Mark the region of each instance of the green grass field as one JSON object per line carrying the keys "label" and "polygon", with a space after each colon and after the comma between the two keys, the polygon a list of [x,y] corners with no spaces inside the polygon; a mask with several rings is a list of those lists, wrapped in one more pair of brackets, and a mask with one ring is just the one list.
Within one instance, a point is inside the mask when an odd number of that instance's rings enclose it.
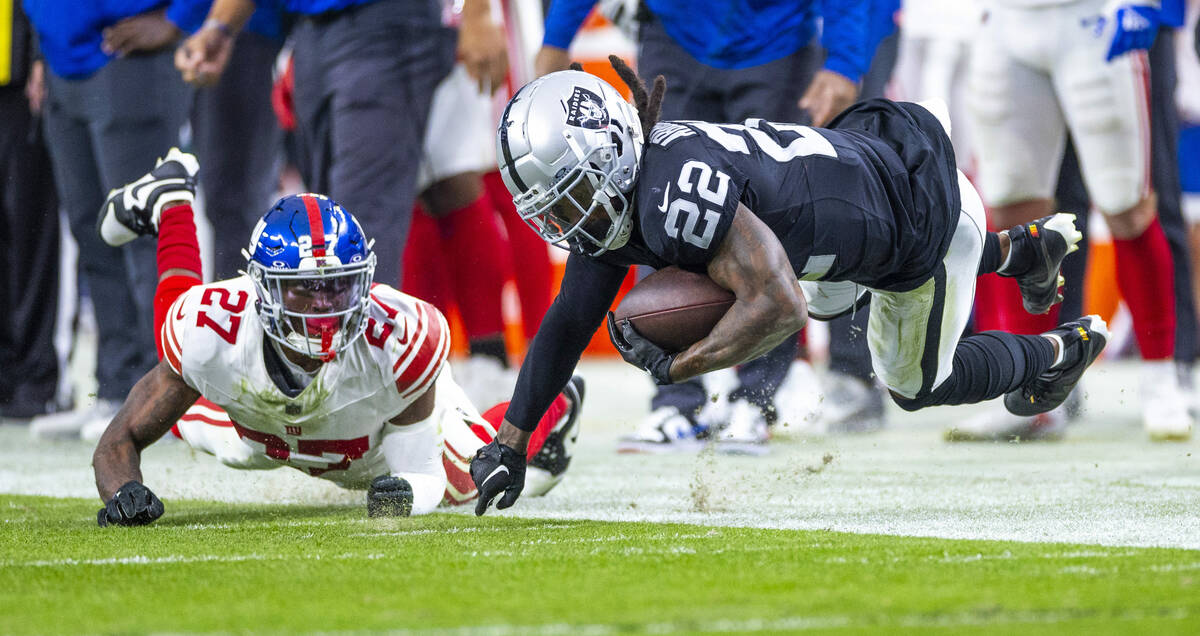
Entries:
{"label": "green grass field", "polygon": [[573,522],[443,513],[415,519],[371,520],[360,507],[267,506],[167,501],[167,516],[150,527],[101,529],[95,526],[96,500],[0,495],[0,631],[13,634],[187,632],[379,632],[477,634],[521,634],[874,632],[1067,633],[1200,633],[1200,551],[915,538],[809,531],[705,527],[680,524]]}

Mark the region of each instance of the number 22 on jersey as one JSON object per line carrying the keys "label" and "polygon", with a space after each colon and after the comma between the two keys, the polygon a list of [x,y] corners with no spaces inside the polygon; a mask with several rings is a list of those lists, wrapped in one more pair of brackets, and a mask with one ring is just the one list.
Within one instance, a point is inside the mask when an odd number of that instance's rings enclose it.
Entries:
{"label": "number 22 on jersey", "polygon": [[[685,123],[720,145],[729,152],[749,154],[751,141],[759,151],[780,163],[788,162],[798,157],[815,156],[836,157],[836,152],[831,143],[812,128],[791,124],[765,122],[760,119],[749,119],[742,125],[721,125],[704,122],[689,121]],[[664,224],[667,235],[704,249],[709,247],[720,217],[719,211],[711,209],[703,210],[703,228],[699,230],[701,211],[696,203],[683,199],[676,199],[668,203],[670,187],[669,183],[659,210],[666,213]],[[690,160],[683,165],[677,183],[679,190],[686,194],[691,193],[694,188],[700,199],[723,208],[731,177],[702,161]],[[777,133],[787,132],[797,134],[794,139],[783,145],[761,128],[765,125]],[[679,221],[680,213],[685,216],[681,228]]]}

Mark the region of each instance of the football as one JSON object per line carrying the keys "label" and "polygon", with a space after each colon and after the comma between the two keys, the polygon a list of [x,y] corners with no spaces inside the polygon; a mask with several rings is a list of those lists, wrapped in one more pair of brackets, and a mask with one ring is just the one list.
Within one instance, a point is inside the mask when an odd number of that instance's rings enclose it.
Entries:
{"label": "football", "polygon": [[672,266],[658,270],[641,281],[627,293],[614,313],[617,322],[628,319],[639,333],[652,342],[671,352],[681,351],[708,335],[735,300],[734,293],[721,287],[706,275],[690,272]]}

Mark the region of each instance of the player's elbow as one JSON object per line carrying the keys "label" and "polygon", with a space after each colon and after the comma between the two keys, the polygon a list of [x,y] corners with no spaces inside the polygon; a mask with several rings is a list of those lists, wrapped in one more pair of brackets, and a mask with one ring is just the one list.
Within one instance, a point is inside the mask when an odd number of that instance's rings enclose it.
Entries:
{"label": "player's elbow", "polygon": [[772,295],[772,301],[771,324],[775,325],[778,331],[790,334],[800,330],[805,326],[807,319],[807,307],[803,294],[797,284],[778,284]]}

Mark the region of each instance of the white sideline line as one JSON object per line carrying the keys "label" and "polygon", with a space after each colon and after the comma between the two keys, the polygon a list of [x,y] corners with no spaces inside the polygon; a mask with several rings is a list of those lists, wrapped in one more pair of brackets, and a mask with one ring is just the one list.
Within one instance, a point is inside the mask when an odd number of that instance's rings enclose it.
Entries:
{"label": "white sideline line", "polygon": [[[689,633],[749,633],[814,630],[863,627],[879,628],[896,627],[912,628],[981,626],[1015,624],[1054,624],[1076,619],[1102,619],[1110,621],[1130,621],[1151,618],[1182,620],[1190,617],[1185,609],[1152,609],[1111,613],[1095,610],[993,611],[937,615],[926,614],[849,616],[845,615],[819,616],[797,616],[771,620],[759,619],[700,621],[681,621],[646,623],[583,624],[557,623],[537,625],[495,625],[429,630],[399,630],[382,632],[396,636],[512,636],[565,634],[595,636],[631,633],[664,634]],[[318,632],[323,636],[346,636],[363,633],[381,633],[373,632]]]}
{"label": "white sideline line", "polygon": [[51,567],[85,565],[149,565],[206,562],[229,562],[291,560],[374,560],[386,558],[390,555],[379,553],[360,554],[348,553],[334,555],[304,554],[266,555],[254,553],[243,555],[170,555],[159,557],[151,557],[140,555],[99,559],[68,559],[24,561],[11,561],[3,562],[3,567]]}

